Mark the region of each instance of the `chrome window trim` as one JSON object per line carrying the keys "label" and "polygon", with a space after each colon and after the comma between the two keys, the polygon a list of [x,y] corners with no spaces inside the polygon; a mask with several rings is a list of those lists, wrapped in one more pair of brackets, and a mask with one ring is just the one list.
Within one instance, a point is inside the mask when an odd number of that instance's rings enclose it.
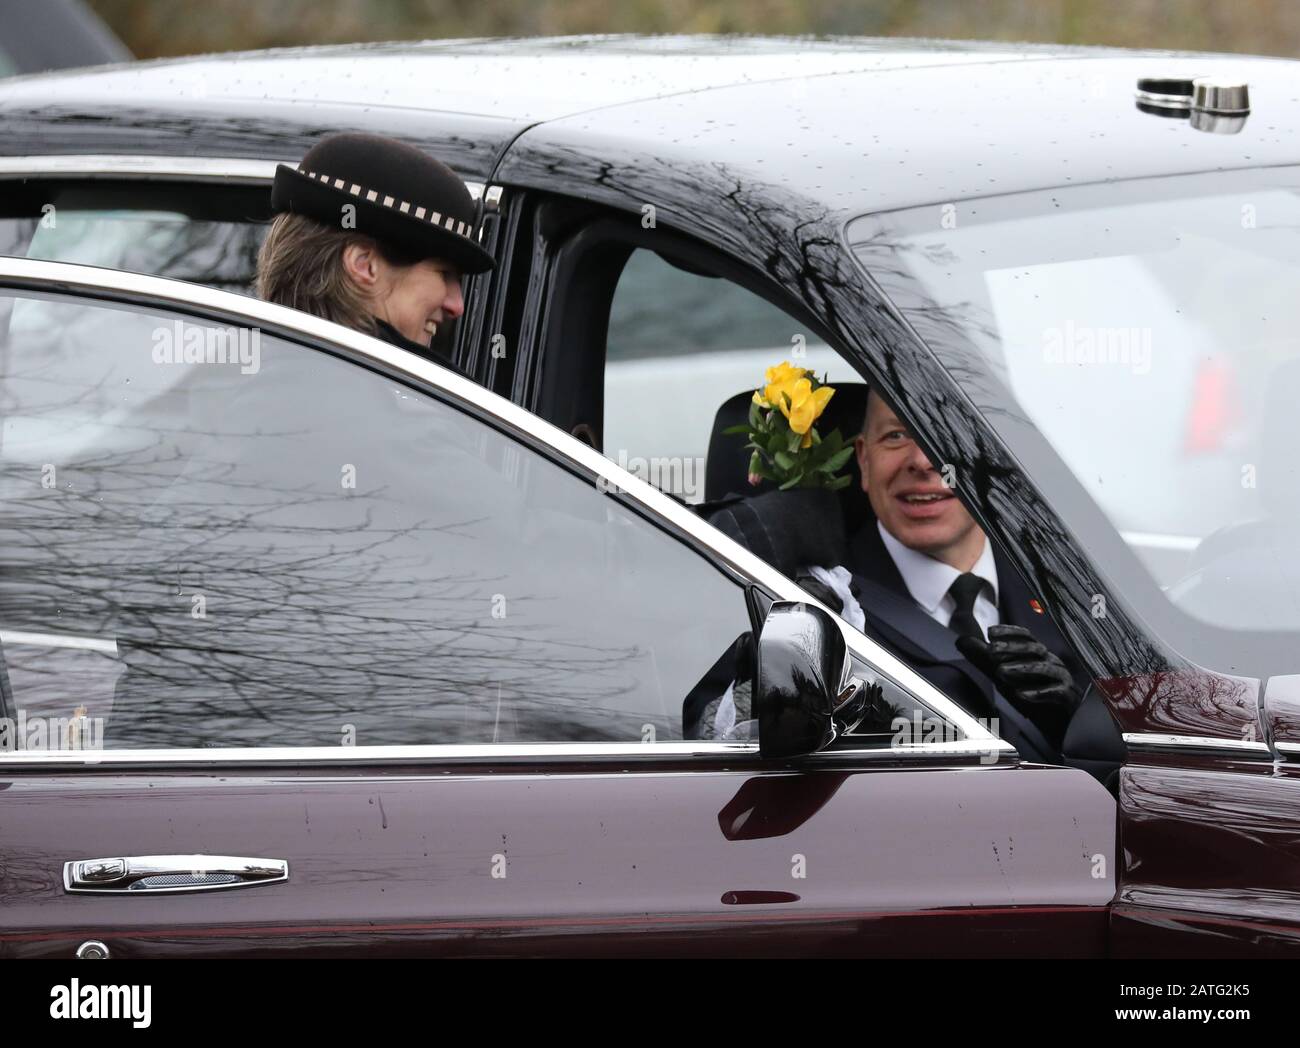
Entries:
{"label": "chrome window trim", "polygon": [[[266,160],[243,158],[199,157],[164,155],[85,154],[81,155],[33,155],[0,157],[0,178],[60,177],[99,178],[148,178],[207,181],[270,186],[279,163],[297,168],[298,159]],[[494,186],[487,194],[486,204],[490,209],[500,204],[501,188]],[[475,202],[484,196],[484,183],[465,181]]]}
{"label": "chrome window trim", "polygon": [[[552,761],[606,763],[621,767],[714,757],[732,757],[749,761],[759,758],[758,744],[743,742],[722,743],[685,741],[656,743],[556,743],[346,747],[286,747],[80,751],[76,750],[0,752],[0,767],[47,770],[106,767],[317,767],[365,765],[424,765],[527,764]],[[1005,764],[1018,756],[1003,740],[995,739],[996,746],[983,747],[964,741],[928,743],[888,748],[836,749],[782,762],[787,764],[856,762],[912,762],[940,758],[949,763]]]}
{"label": "chrome window trim", "polygon": [[67,634],[41,633],[21,631],[0,630],[0,645],[29,646],[88,650],[115,656],[119,653],[116,640],[81,635]]}
{"label": "chrome window trim", "polygon": [[1153,733],[1134,733],[1124,732],[1123,739],[1127,745],[1143,748],[1207,751],[1211,750],[1258,754],[1264,756],[1271,756],[1271,751],[1266,742],[1236,739]]}
{"label": "chrome window trim", "polygon": [[[366,764],[385,765],[527,764],[550,761],[608,763],[617,765],[662,763],[685,759],[733,757],[750,761],[760,756],[758,744],[747,742],[678,741],[650,743],[556,743],[459,744],[414,746],[362,746],[107,750],[16,751],[0,754],[0,767],[49,769],[181,766],[187,767],[326,766]],[[927,743],[893,748],[829,750],[782,763],[854,761],[914,761],[921,758],[964,758],[992,764],[999,758],[987,759],[991,752],[1005,757],[1007,745],[999,738],[997,747],[978,747],[964,741]]]}
{"label": "chrome window trim", "polygon": [[[651,517],[672,524],[737,574],[764,587],[779,599],[826,607],[761,559],[699,518],[691,510],[565,432],[463,376],[378,339],[306,313],[202,285],[153,276],[73,264],[0,256],[0,287],[64,293],[88,292],[138,305],[141,298],[158,307],[217,314],[236,322],[253,322],[332,345],[438,391],[441,396],[492,420],[500,430],[546,446],[553,455],[593,475],[597,490],[627,496]],[[964,734],[960,744],[973,752],[1015,754],[1013,746],[990,732],[962,708],[890,652],[834,615],[849,651]],[[919,744],[909,749],[926,754],[951,754],[949,742]],[[358,746],[347,756],[328,749],[334,760],[371,760]],[[580,747],[571,756],[600,755],[596,744],[571,744]],[[133,754],[129,751],[96,751],[99,764],[112,753]],[[893,750],[863,749],[861,755],[902,752]],[[13,762],[18,753],[0,755],[0,761]],[[417,750],[450,750],[446,747],[413,747]],[[212,750],[194,751],[212,761]],[[269,746],[262,754],[281,752]],[[510,754],[494,749],[502,758]]]}
{"label": "chrome window trim", "polygon": [[650,743],[548,743],[464,744],[393,746],[250,747],[81,751],[14,751],[0,762],[26,767],[121,765],[220,765],[377,763],[384,764],[529,762],[548,759],[625,761],[634,758],[670,759],[709,756],[745,756],[758,754],[757,744],[738,742],[677,741]]}

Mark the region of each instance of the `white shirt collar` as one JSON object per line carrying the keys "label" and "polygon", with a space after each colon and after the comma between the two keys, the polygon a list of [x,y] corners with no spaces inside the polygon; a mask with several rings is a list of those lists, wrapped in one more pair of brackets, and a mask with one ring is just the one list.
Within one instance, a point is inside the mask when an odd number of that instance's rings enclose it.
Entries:
{"label": "white shirt collar", "polygon": [[[931,616],[935,615],[952,584],[962,573],[951,566],[928,555],[906,547],[883,527],[878,520],[877,525],[882,539],[912,596]],[[992,604],[996,609],[998,597],[998,581],[995,561],[990,543],[985,537],[982,553],[970,571],[984,580],[992,588]]]}

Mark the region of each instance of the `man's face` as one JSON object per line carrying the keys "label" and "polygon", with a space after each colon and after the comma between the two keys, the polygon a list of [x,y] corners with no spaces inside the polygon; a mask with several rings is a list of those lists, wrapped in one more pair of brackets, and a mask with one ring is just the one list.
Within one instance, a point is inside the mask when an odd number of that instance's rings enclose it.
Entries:
{"label": "man's face", "polygon": [[879,521],[888,532],[906,546],[967,571],[983,548],[983,534],[963,505],[944,484],[941,477],[892,410],[873,392],[869,393],[864,432],[854,440],[864,490]]}

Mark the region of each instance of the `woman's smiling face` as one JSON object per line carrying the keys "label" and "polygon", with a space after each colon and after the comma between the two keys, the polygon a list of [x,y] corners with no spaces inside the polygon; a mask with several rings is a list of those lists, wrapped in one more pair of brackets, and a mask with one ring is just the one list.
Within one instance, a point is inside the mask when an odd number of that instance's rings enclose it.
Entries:
{"label": "woman's smiling face", "polygon": [[376,315],[390,324],[407,339],[428,345],[441,323],[460,316],[464,310],[459,270],[451,264],[437,259],[425,259],[412,266],[396,266],[383,262],[388,269],[387,293],[377,302]]}
{"label": "woman's smiling face", "polygon": [[464,310],[459,269],[451,263],[437,258],[424,259],[411,265],[403,265],[389,262],[373,242],[349,245],[344,251],[344,267],[367,298],[373,315],[389,324],[405,338],[428,346],[441,323],[460,316]]}

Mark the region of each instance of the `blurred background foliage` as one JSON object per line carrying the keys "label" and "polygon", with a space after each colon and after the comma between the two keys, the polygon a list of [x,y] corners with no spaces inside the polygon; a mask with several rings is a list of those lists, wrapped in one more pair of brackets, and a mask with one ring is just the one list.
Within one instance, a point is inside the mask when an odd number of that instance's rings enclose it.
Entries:
{"label": "blurred background foliage", "polygon": [[90,4],[140,58],[321,43],[491,36],[564,35],[594,33],[679,33],[829,34],[966,38],[1295,55],[1300,49],[1300,4],[1294,0],[445,0],[443,0],[90,0]]}

